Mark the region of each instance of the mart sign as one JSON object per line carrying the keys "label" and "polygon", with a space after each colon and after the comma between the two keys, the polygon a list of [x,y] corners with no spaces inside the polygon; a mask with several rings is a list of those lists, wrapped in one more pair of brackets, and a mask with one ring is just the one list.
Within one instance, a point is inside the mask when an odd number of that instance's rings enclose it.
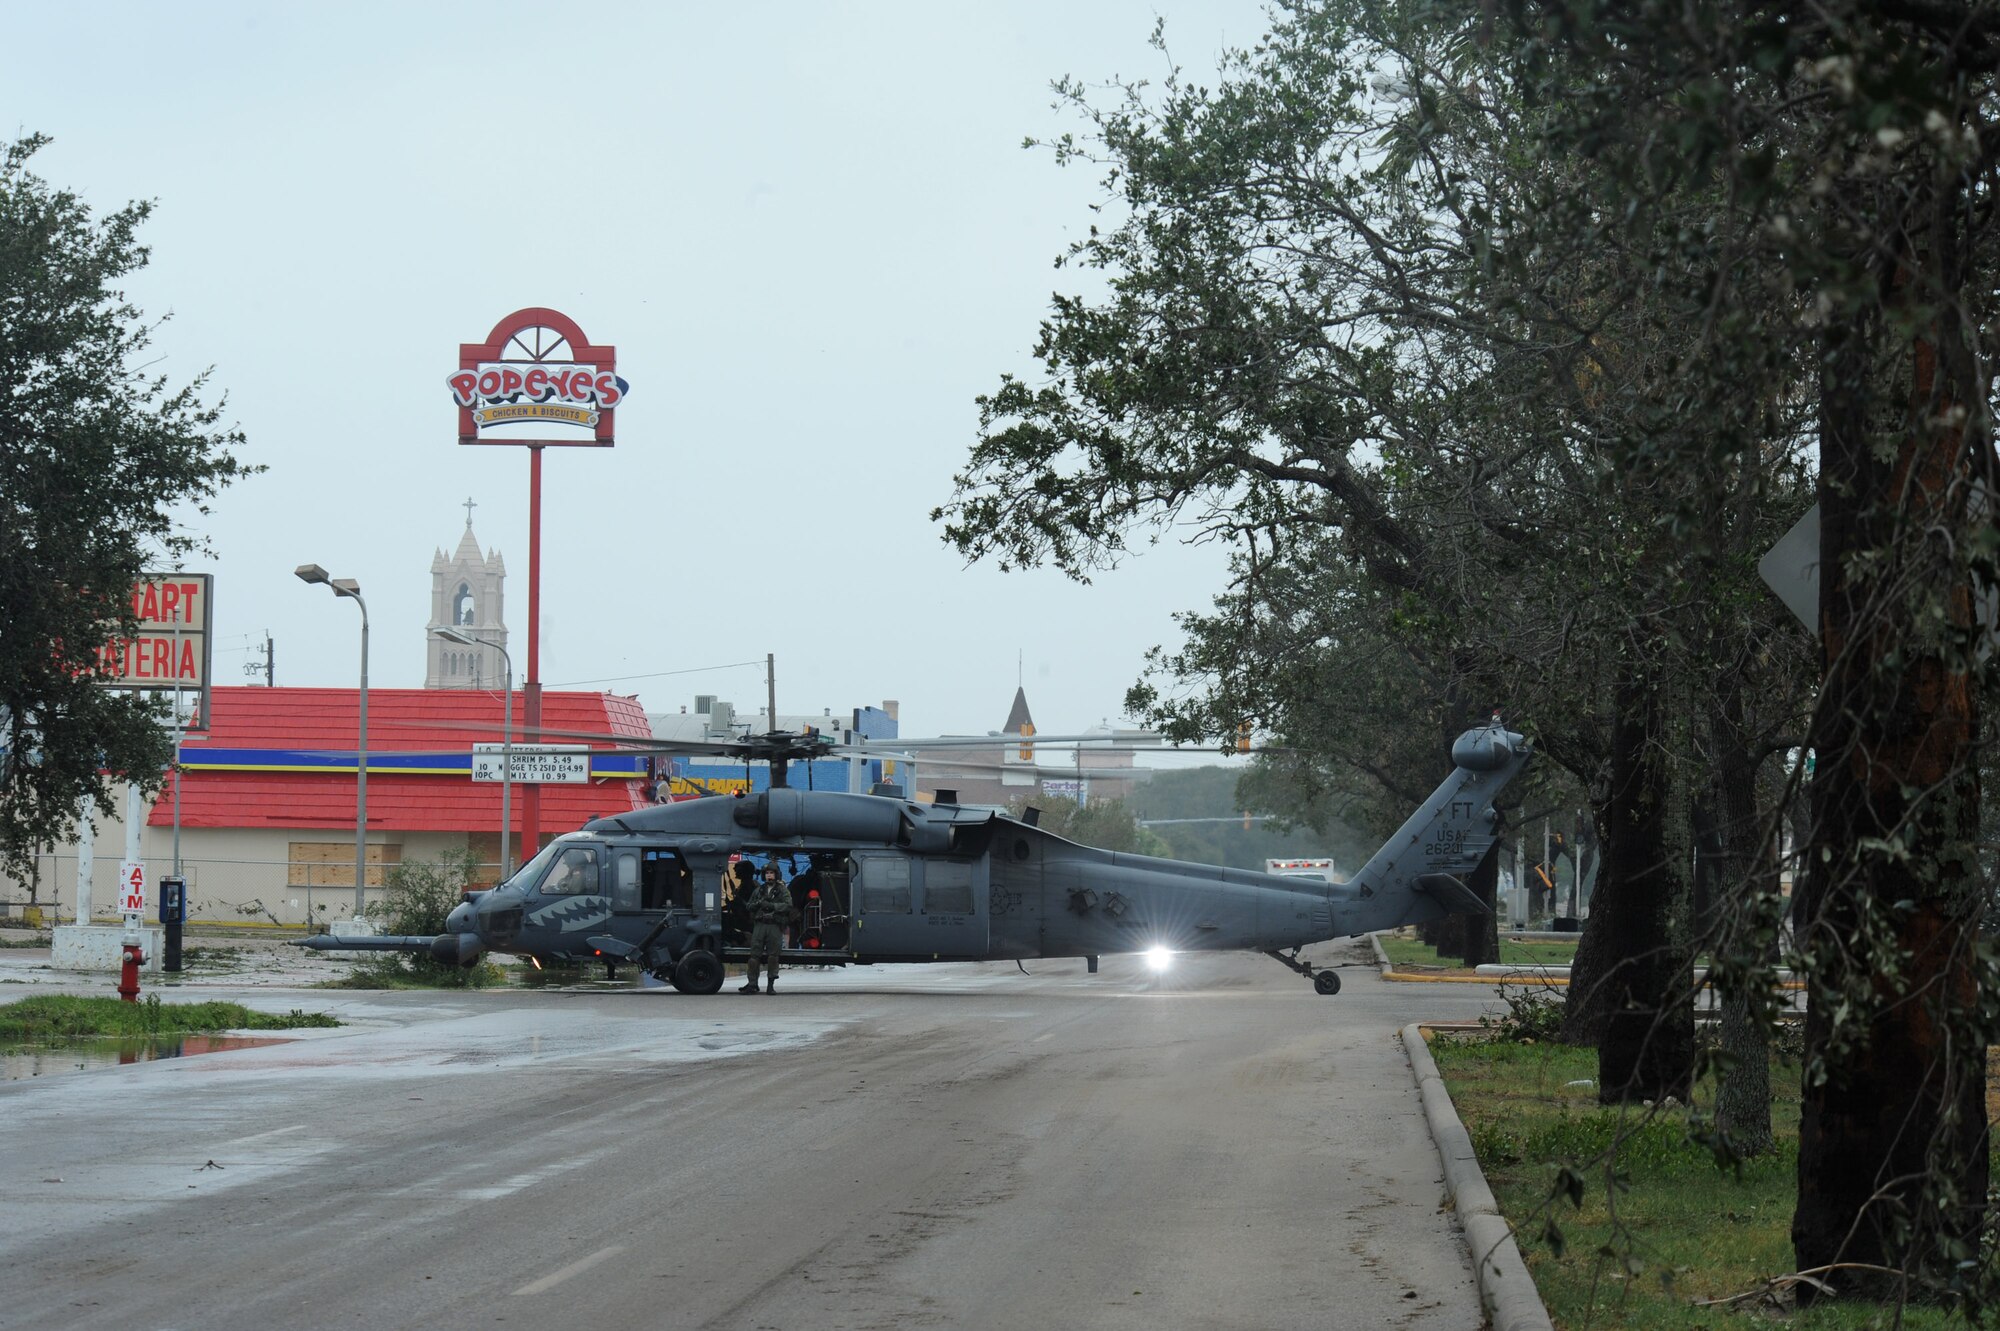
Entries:
{"label": "mart sign", "polygon": [[[130,591],[130,614],[137,622],[136,633],[114,636],[100,647],[88,676],[99,687],[174,694],[174,728],[181,733],[206,731],[211,668],[213,578],[209,573],[143,573]],[[183,708],[183,694],[192,694],[191,707]]]}
{"label": "mart sign", "polygon": [[212,618],[212,574],[147,573],[131,589],[131,612],[138,621],[138,631],[131,637],[114,638],[99,650],[95,681],[107,687],[155,691],[205,690],[209,686]]}

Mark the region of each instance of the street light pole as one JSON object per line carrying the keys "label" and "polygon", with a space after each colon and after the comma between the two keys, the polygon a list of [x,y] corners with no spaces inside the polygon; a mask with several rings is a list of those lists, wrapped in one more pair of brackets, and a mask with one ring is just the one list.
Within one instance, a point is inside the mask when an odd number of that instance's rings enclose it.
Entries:
{"label": "street light pole", "polygon": [[355,852],[355,893],[353,915],[358,919],[366,914],[365,875],[367,763],[367,733],[369,622],[365,602],[355,579],[331,579],[324,569],[314,563],[295,568],[295,574],[304,582],[328,585],[337,596],[355,599],[362,616],[361,647],[358,704],[357,767],[357,802]]}
{"label": "street light pole", "polygon": [[501,845],[502,857],[501,883],[511,877],[511,842],[513,834],[511,812],[511,699],[513,672],[510,655],[503,645],[473,635],[455,627],[441,627],[432,631],[441,639],[462,645],[492,647],[502,655],[505,666],[505,692],[503,706],[503,796]]}

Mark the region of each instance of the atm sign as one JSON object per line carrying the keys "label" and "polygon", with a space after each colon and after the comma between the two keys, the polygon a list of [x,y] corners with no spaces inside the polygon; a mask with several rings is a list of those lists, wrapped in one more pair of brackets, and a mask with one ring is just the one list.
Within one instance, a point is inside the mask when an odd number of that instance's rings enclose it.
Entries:
{"label": "atm sign", "polygon": [[143,915],[147,908],[147,882],[144,861],[123,861],[120,867],[119,894],[120,913],[126,915]]}

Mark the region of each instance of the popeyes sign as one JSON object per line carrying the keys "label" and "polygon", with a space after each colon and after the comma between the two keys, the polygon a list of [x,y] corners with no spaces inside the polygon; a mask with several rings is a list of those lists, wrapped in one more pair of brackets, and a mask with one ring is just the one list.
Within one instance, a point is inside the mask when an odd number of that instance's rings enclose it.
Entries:
{"label": "popeyes sign", "polygon": [[574,321],[552,309],[532,306],[501,319],[484,343],[460,345],[460,367],[447,380],[460,414],[460,444],[492,444],[612,446],[613,411],[629,392],[629,385],[617,375],[615,347],[591,345]]}

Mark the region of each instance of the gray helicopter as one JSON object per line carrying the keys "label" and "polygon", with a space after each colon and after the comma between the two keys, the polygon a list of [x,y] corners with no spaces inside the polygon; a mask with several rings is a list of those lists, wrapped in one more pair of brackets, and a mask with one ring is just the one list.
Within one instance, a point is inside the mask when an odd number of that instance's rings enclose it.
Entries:
{"label": "gray helicopter", "polygon": [[717,993],[728,962],[749,955],[726,925],[730,897],[764,863],[788,870],[796,920],[782,959],[788,964],[831,965],[1083,957],[1093,973],[1101,954],[1251,950],[1268,954],[1330,995],[1340,991],[1339,975],[1300,958],[1305,945],[1485,908],[1462,881],[1496,845],[1502,820],[1493,800],[1530,759],[1531,745],[1497,716],[1454,741],[1450,775],[1347,883],[1329,883],[1097,849],[1065,840],[1003,810],[874,794],[803,791],[785,785],[786,765],[839,748],[815,735],[769,734],[701,747],[771,763],[771,788],[755,794],[709,796],[601,818],[556,838],[498,887],[467,895],[437,937],[309,938],[300,945],[321,950],[422,951],[443,963],[471,967],[488,951],[552,960],[632,964],[687,993]]}

